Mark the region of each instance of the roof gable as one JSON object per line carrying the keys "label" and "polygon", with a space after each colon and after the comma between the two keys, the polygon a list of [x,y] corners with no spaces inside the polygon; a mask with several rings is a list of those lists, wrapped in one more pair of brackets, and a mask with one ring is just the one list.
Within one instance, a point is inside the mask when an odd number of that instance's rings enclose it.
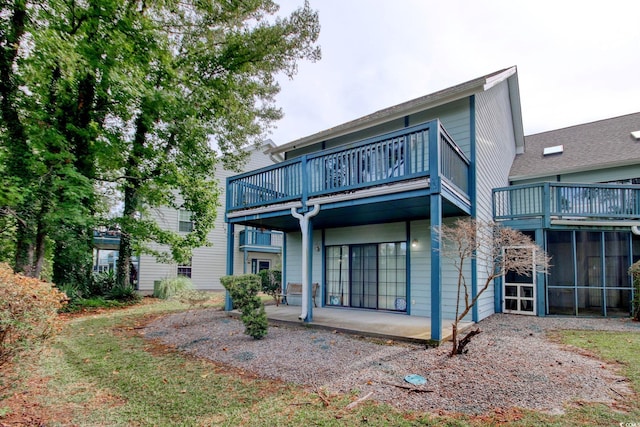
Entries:
{"label": "roof gable", "polygon": [[359,131],[373,126],[461,99],[489,89],[505,80],[509,80],[509,90],[511,95],[512,111],[517,143],[522,144],[523,139],[519,92],[517,80],[517,68],[513,66],[489,74],[403,103],[383,109],[362,117],[276,147],[270,150],[271,153],[284,153],[291,150],[298,149],[326,140]]}

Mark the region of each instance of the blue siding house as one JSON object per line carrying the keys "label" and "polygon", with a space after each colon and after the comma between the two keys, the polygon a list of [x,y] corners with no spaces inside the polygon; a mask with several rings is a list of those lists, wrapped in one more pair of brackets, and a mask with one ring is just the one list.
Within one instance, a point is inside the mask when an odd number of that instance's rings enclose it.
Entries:
{"label": "blue siding house", "polygon": [[[227,181],[226,220],[230,237],[238,225],[284,231],[285,235],[283,254],[283,283],[291,282],[320,284],[320,303],[324,306],[396,312],[401,315],[423,316],[434,340],[441,340],[442,320],[454,318],[456,293],[454,268],[442,260],[437,250],[438,242],[430,228],[459,217],[470,216],[492,219],[492,188],[509,185],[509,165],[524,146],[516,67],[495,72],[447,89],[388,108],[324,131],[272,148],[272,154],[284,154],[285,160],[279,164],[231,177]],[[494,296],[492,291],[485,294],[470,320],[478,321],[494,312]],[[313,315],[310,291],[301,300],[301,318],[309,322]],[[227,251],[232,266],[234,248]],[[470,273],[477,280],[475,268]],[[483,162],[480,174],[478,161]]]}
{"label": "blue siding house", "polygon": [[[517,69],[510,67],[360,118],[270,149],[271,154],[284,156],[283,162],[226,179],[226,216],[228,239],[228,272],[232,272],[235,226],[284,231],[283,254],[283,283],[303,283],[303,295],[298,300],[301,320],[313,321],[312,283],[319,283],[318,306],[340,309],[376,310],[423,318],[433,340],[442,340],[442,325],[455,317],[457,276],[452,264],[439,255],[439,243],[431,228],[461,217],[496,220],[525,231],[555,256],[569,248],[553,242],[568,238],[547,233],[553,227],[549,189],[556,186],[558,171],[542,176],[524,170],[531,163],[529,145],[533,147],[537,137],[524,138]],[[478,321],[498,311],[540,315],[570,312],[568,298],[580,299],[577,283],[554,285],[555,269],[549,277],[536,277],[530,283],[520,278],[507,277],[484,293],[468,320]],[[473,293],[483,280],[484,265],[468,266]],[[606,258],[619,252],[600,250],[602,275],[608,274]],[[628,278],[619,296],[628,303],[631,293]],[[631,185],[618,183],[595,188],[616,190]],[[600,233],[602,249],[612,245],[608,236]],[[632,232],[625,222],[628,247],[631,252]],[[631,255],[618,268],[629,268]],[[605,229],[621,225],[606,223]]]}

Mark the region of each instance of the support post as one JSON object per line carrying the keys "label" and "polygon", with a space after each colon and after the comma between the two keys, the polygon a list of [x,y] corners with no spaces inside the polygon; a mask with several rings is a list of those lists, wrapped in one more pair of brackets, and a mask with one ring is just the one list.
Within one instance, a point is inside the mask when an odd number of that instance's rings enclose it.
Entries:
{"label": "support post", "polygon": [[302,236],[302,307],[299,319],[307,322],[311,321],[309,314],[310,313],[309,304],[312,298],[311,291],[311,282],[312,272],[310,266],[310,259],[312,256],[312,237],[309,232],[309,222],[310,218],[318,214],[321,205],[315,204],[312,210],[303,214],[298,213],[296,208],[291,208],[291,212],[292,216],[299,220]]}
{"label": "support post", "polygon": [[440,240],[433,228],[442,225],[442,210],[441,187],[440,172],[441,174],[440,149],[440,123],[437,119],[434,126],[429,131],[429,171],[431,179],[430,185],[431,189],[430,202],[430,216],[432,229],[431,238],[431,339],[439,342],[442,338],[442,294]]}
{"label": "support post", "polygon": [[439,227],[442,223],[441,198],[440,194],[434,194],[430,196],[430,208],[432,232],[431,233],[431,326],[431,339],[435,341],[442,341],[442,294],[441,271],[441,265],[440,244],[439,237],[432,227]]}

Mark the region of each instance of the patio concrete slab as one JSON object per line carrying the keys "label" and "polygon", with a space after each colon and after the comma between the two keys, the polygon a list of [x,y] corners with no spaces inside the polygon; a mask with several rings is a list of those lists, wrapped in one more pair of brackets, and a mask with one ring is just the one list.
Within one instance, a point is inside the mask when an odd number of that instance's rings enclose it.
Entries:
{"label": "patio concrete slab", "polygon": [[[301,313],[301,306],[283,305],[267,305],[265,309],[270,322],[281,322],[338,331],[348,333],[394,340],[415,342],[436,345],[431,339],[431,319],[426,317],[411,316],[400,313],[344,308],[314,307],[312,312],[313,316],[312,322],[304,322],[298,319]],[[451,326],[452,320],[443,320],[442,341],[448,340],[451,335]],[[474,322],[461,322],[459,329],[463,330],[471,326]]]}

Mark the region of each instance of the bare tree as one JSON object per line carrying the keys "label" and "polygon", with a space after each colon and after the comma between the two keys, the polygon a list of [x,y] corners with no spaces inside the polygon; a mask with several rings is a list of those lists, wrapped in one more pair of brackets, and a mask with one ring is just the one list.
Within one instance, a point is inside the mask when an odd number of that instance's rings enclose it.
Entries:
{"label": "bare tree", "polygon": [[[534,243],[529,237],[521,232],[498,224],[492,221],[483,221],[471,219],[458,219],[452,226],[444,225],[434,228],[440,243],[440,252],[443,257],[451,259],[458,274],[457,281],[457,298],[455,319],[452,325],[452,340],[453,344],[450,356],[466,353],[465,348],[473,336],[481,332],[479,328],[471,330],[462,339],[458,339],[458,329],[459,323],[477,303],[480,297],[490,286],[493,281],[508,272],[513,272],[519,275],[529,276],[539,272],[547,272],[550,260],[545,251]],[[472,259],[476,260],[478,272],[484,271],[485,275],[479,276],[482,282],[474,296],[471,292],[471,287],[465,274]]]}

